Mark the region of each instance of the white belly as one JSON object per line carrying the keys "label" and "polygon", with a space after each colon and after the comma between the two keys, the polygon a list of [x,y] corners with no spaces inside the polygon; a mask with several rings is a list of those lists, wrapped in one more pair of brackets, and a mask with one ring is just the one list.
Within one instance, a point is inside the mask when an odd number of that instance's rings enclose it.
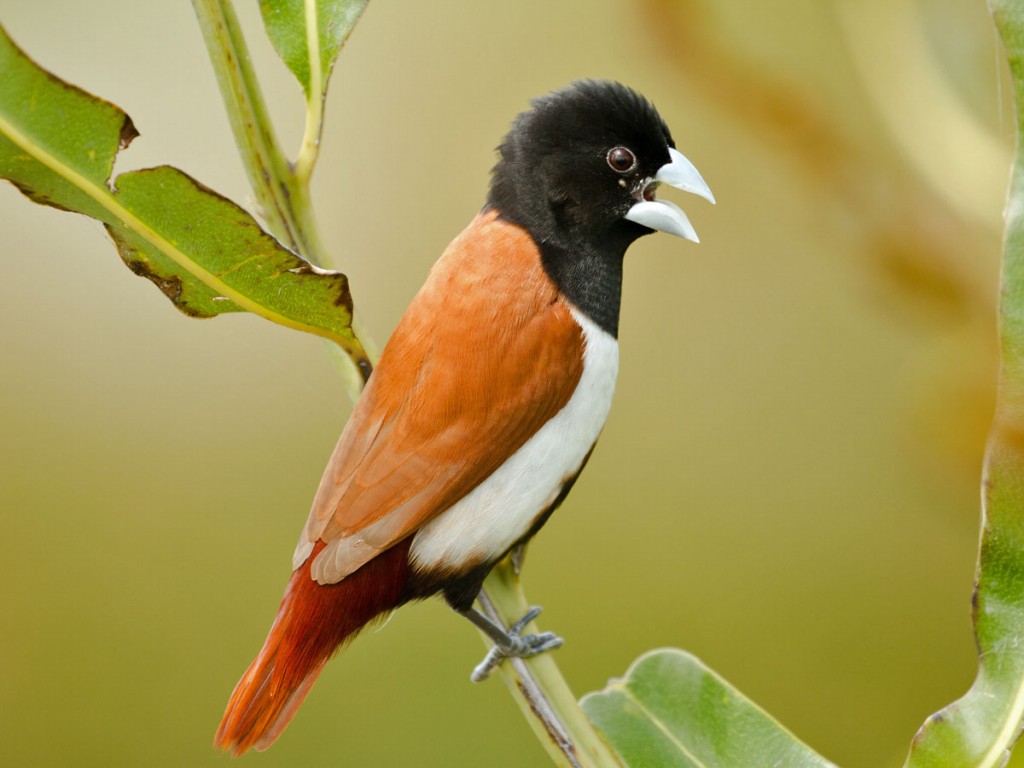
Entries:
{"label": "white belly", "polygon": [[537,517],[554,502],[563,485],[576,474],[600,433],[610,409],[618,368],[618,341],[576,310],[572,310],[573,316],[582,328],[585,342],[583,371],[579,382],[568,403],[510,458],[464,498],[420,529],[414,536],[410,551],[410,561],[414,569],[424,571],[493,558],[501,555],[530,530]]}

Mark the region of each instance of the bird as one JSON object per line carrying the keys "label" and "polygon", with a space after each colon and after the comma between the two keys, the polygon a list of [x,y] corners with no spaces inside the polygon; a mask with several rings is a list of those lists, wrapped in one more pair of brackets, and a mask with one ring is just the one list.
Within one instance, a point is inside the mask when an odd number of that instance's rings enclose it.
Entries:
{"label": "bird", "polygon": [[265,644],[233,690],[214,743],[234,755],[269,747],[291,721],[327,661],[365,626],[409,602],[437,595],[494,641],[494,648],[473,676],[479,680],[506,656],[526,657],[558,647],[563,640],[552,633],[519,634],[539,608],[506,630],[473,607],[485,577],[500,560],[534,536],[569,492],[591,454],[610,409],[618,371],[618,331],[624,254],[634,240],[660,230],[698,243],[696,231],[680,207],[655,195],[662,183],[716,201],[697,169],[678,149],[664,120],[649,100],[620,82],[584,79],[540,97],[515,118],[500,145],[485,204],[435,264],[391,336],[330,457],[293,556],[292,573]]}

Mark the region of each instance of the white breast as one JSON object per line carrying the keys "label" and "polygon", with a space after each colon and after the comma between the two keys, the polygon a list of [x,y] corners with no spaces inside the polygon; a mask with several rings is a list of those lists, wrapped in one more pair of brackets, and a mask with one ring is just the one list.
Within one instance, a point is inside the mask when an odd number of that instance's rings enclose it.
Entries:
{"label": "white breast", "polygon": [[483,482],[453,506],[424,526],[414,535],[410,551],[410,561],[415,569],[424,571],[455,566],[501,555],[528,532],[536,518],[552,504],[566,481],[574,476],[599,435],[610,409],[618,368],[618,341],[574,308],[573,316],[582,329],[585,343],[583,373],[568,403],[513,455]]}

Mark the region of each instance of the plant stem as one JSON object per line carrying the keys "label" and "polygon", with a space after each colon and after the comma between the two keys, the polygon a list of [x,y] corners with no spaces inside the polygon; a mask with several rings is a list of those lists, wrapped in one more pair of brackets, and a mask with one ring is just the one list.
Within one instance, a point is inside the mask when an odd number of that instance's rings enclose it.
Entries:
{"label": "plant stem", "polygon": [[[550,651],[527,659],[515,658],[506,659],[498,666],[498,671],[510,693],[519,705],[534,732],[556,764],[568,768],[622,768],[613,752],[596,731],[581,708],[557,666]],[[489,576],[478,598],[478,602],[484,614],[506,628],[528,612],[529,606],[516,568],[510,556],[498,564]],[[524,629],[524,634],[538,632],[533,623]],[[488,648],[493,644],[489,637],[481,633]]]}
{"label": "plant stem", "polygon": [[[240,154],[263,218],[272,234],[306,260],[317,266],[328,266],[330,262],[315,223],[309,189],[309,179],[316,159],[322,113],[322,95],[311,96],[307,102],[320,104],[310,112],[307,106],[307,133],[315,131],[312,154],[303,143],[303,175],[299,177],[280,149],[233,5],[230,0],[192,0]],[[372,371],[372,363],[354,328],[352,341],[343,348],[352,365],[343,362],[339,369],[353,403]],[[332,358],[336,363],[342,359],[332,354]]]}
{"label": "plant stem", "polygon": [[236,15],[230,0],[192,0],[225,104],[232,130],[252,189],[262,210],[262,215],[272,233],[285,244],[307,257],[315,256],[303,238],[290,201],[291,171],[277,141]]}
{"label": "plant stem", "polygon": [[305,0],[304,8],[306,33],[307,55],[309,66],[309,81],[306,93],[306,118],[303,139],[294,167],[294,173],[299,185],[308,190],[313,169],[318,158],[323,116],[325,91],[321,64],[320,43],[316,0]]}

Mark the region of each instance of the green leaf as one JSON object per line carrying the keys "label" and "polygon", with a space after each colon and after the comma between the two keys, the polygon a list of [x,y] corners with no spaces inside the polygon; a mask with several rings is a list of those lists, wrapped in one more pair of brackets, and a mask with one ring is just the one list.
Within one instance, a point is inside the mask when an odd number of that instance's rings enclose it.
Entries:
{"label": "green leaf", "polygon": [[[239,207],[208,189],[175,168],[161,167],[122,174],[116,181],[116,200],[146,224],[137,228],[109,227],[112,235],[129,267],[158,283],[168,277],[185,280],[180,295],[167,294],[185,313],[206,317],[255,305],[254,311],[281,324],[340,336],[348,332],[350,298],[345,276],[316,269],[282,247]],[[184,273],[179,267],[179,260],[187,260]],[[168,246],[154,247],[162,239]]]}
{"label": "green leaf", "polygon": [[[0,25],[0,135],[0,173],[37,202],[82,212],[100,219],[105,209],[81,189],[86,185],[104,187],[112,171],[114,159],[119,148],[126,147],[138,134],[128,116],[117,107],[61,81],[38,67],[17,48]],[[15,131],[34,146],[36,152],[23,151],[4,138],[12,136]],[[48,173],[38,157],[63,167],[64,174]],[[65,151],[74,146],[75,152]]]}
{"label": "green leaf", "polygon": [[1024,59],[1024,7],[1019,0],[989,0],[1009,60],[1017,119],[1017,147],[1006,214],[1006,229],[1000,304],[1000,340],[1002,360],[996,412],[988,446],[984,471],[982,532],[974,600],[975,631],[979,653],[979,671],[971,688],[963,697],[930,717],[915,736],[906,764],[907,768],[969,765],[984,768],[1003,765],[1020,733],[1024,710],[1024,275]]}
{"label": "green leaf", "polygon": [[244,309],[283,325],[332,339],[347,349],[358,345],[351,332],[351,300],[345,275],[314,268],[265,233],[247,212],[174,168],[163,167],[121,174],[112,185],[109,180],[117,152],[137,135],[130,118],[120,109],[54,77],[30,60],[0,28],[0,174],[36,202],[87,215],[105,223],[129,268],[151,280],[186,314],[203,317]]}
{"label": "green leaf", "polygon": [[677,768],[707,767],[734,768],[776,766],[791,768],[820,768],[833,765],[798,740],[757,706],[690,654],[674,649],[664,649],[647,653],[634,662],[623,679],[612,681],[603,691],[589,694],[581,700],[582,707],[629,768]]}
{"label": "green leaf", "polygon": [[367,5],[368,0],[260,0],[260,8],[267,33],[276,50],[303,88],[307,101],[315,97],[322,98],[326,91],[328,79],[338,53]]}

